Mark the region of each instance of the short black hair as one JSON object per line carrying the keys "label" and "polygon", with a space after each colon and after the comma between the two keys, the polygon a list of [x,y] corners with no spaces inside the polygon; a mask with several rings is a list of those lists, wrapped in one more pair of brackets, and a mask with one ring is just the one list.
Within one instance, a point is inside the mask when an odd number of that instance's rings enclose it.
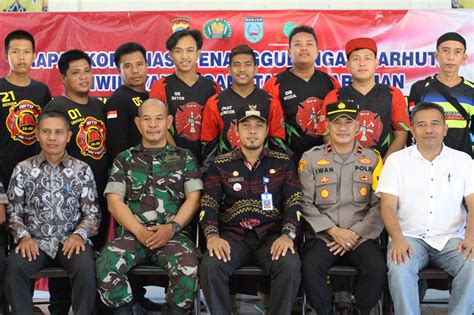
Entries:
{"label": "short black hair", "polygon": [[421,102],[417,104],[416,104],[414,108],[411,111],[411,120],[412,126],[414,121],[416,113],[417,113],[424,110],[429,110],[433,109],[439,111],[442,117],[442,120],[444,124],[446,120],[445,117],[445,113],[443,108],[439,105],[434,103],[428,102]]}
{"label": "short black hair", "polygon": [[67,117],[65,113],[62,111],[54,109],[51,110],[47,110],[41,113],[38,119],[38,128],[42,121],[43,121],[48,118],[59,118],[64,121],[64,122],[66,125],[68,131],[71,130],[71,126],[70,122]]}
{"label": "short black hair", "polygon": [[232,61],[233,58],[237,55],[243,54],[250,55],[251,55],[255,66],[256,64],[256,57],[254,51],[251,47],[246,44],[242,44],[233,48],[231,51],[229,59],[229,66],[231,65]]}
{"label": "short black hair", "polygon": [[33,50],[34,53],[35,49],[35,43],[34,38],[29,32],[19,29],[21,30],[16,30],[11,32],[5,37],[4,44],[5,53],[8,53],[9,45],[12,40],[21,39],[27,40],[31,42]]}
{"label": "short black hair", "polygon": [[202,35],[200,31],[195,29],[192,30],[188,29],[184,29],[175,32],[167,39],[166,44],[166,48],[170,51],[175,48],[178,42],[181,38],[186,36],[190,36],[195,40],[197,48],[199,51],[202,47],[203,43],[203,39]]}
{"label": "short black hair", "polygon": [[114,54],[114,62],[117,68],[120,68],[120,64],[121,58],[124,55],[139,51],[143,56],[146,63],[146,50],[141,44],[134,42],[128,42],[124,44],[123,44],[117,48]]}
{"label": "short black hair", "polygon": [[64,52],[60,57],[58,63],[58,67],[59,71],[62,75],[66,75],[67,72],[69,68],[70,63],[74,61],[85,59],[88,63],[90,67],[91,65],[91,60],[89,56],[84,52],[80,50],[76,49],[75,49]]}
{"label": "short black hair", "polygon": [[317,37],[313,28],[314,27],[312,27],[308,25],[304,25],[296,27],[291,31],[289,38],[289,44],[291,47],[291,42],[294,36],[299,33],[307,33],[312,35],[315,40],[316,44],[318,44],[318,42]]}

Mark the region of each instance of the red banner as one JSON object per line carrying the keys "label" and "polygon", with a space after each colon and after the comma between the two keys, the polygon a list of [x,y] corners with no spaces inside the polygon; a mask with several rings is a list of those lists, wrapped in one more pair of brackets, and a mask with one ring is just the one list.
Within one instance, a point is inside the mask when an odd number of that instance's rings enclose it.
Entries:
{"label": "red banner", "polygon": [[[374,38],[378,44],[380,65],[377,75],[377,80],[400,88],[407,94],[412,83],[437,72],[437,64],[434,57],[436,39],[445,32],[454,31],[461,33],[468,41],[468,53],[474,42],[473,10],[417,11],[305,11],[244,11],[134,12],[67,13],[1,13],[0,28],[0,37],[4,38],[8,32],[20,28],[30,31],[37,41],[37,58],[33,66],[32,77],[48,84],[54,96],[61,94],[63,89],[56,65],[61,52],[75,48],[81,49],[89,53],[92,59],[95,77],[92,96],[109,96],[122,82],[113,63],[113,53],[120,44],[131,40],[143,44],[148,51],[149,76],[147,82],[147,88],[161,76],[170,74],[174,68],[165,47],[165,41],[174,29],[188,26],[202,31],[205,39],[199,62],[199,72],[211,77],[224,87],[228,87],[229,79],[227,72],[228,58],[231,48],[239,44],[246,43],[256,50],[260,70],[255,82],[261,86],[271,74],[279,72],[292,64],[288,54],[288,34],[294,26],[306,24],[314,27],[317,33],[320,52],[315,65],[335,76],[343,86],[350,83],[351,78],[345,66],[344,45],[350,38],[363,36]],[[470,52],[467,62],[461,69],[461,75],[472,80],[474,76],[474,55]],[[6,75],[9,66],[3,61],[0,65],[0,76]]]}

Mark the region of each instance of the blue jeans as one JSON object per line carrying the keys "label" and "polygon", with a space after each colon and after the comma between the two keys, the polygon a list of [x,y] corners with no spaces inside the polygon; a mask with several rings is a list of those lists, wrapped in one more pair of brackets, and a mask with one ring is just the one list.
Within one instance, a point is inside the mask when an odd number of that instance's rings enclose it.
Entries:
{"label": "blue jeans", "polygon": [[[454,278],[452,284],[451,296],[449,304],[448,313],[454,315],[470,315],[474,310],[474,263],[471,258],[464,260],[463,252],[457,252],[457,247],[461,239],[457,238],[450,239],[443,249],[439,251],[433,248],[421,239],[409,237],[405,237],[406,241],[410,244],[413,250],[413,257],[408,259],[403,265],[398,265],[388,259],[388,278],[391,295],[393,300],[396,314],[410,315],[414,314],[419,315],[420,311],[418,288],[418,272],[429,265],[443,270]],[[392,243],[390,241],[388,251],[390,252]]]}

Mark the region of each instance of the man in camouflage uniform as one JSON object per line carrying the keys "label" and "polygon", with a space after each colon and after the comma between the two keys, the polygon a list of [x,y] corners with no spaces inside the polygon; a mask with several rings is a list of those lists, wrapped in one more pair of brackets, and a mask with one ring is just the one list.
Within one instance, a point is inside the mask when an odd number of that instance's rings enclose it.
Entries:
{"label": "man in camouflage uniform", "polygon": [[110,211],[121,227],[117,237],[105,246],[96,262],[98,285],[98,289],[105,304],[114,310],[114,314],[131,314],[132,302],[131,288],[127,278],[127,272],[135,266],[146,261],[150,261],[166,269],[169,277],[169,288],[167,292],[164,314],[186,314],[197,292],[198,253],[188,235],[182,230],[191,220],[199,205],[202,187],[196,160],[188,150],[173,146],[166,142],[167,129],[171,126],[172,119],[163,103],[156,99],[148,99],[139,109],[139,116],[134,119],[142,137],[142,143],[119,154],[114,162],[105,192]]}

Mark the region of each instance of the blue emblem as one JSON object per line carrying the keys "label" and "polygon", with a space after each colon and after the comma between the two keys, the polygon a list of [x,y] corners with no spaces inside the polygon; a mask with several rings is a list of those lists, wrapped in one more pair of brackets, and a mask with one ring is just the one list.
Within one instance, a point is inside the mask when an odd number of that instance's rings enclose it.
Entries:
{"label": "blue emblem", "polygon": [[244,26],[245,32],[244,31],[246,40],[252,43],[256,43],[260,41],[263,37],[264,31],[264,26],[263,17],[246,17],[245,20]]}

